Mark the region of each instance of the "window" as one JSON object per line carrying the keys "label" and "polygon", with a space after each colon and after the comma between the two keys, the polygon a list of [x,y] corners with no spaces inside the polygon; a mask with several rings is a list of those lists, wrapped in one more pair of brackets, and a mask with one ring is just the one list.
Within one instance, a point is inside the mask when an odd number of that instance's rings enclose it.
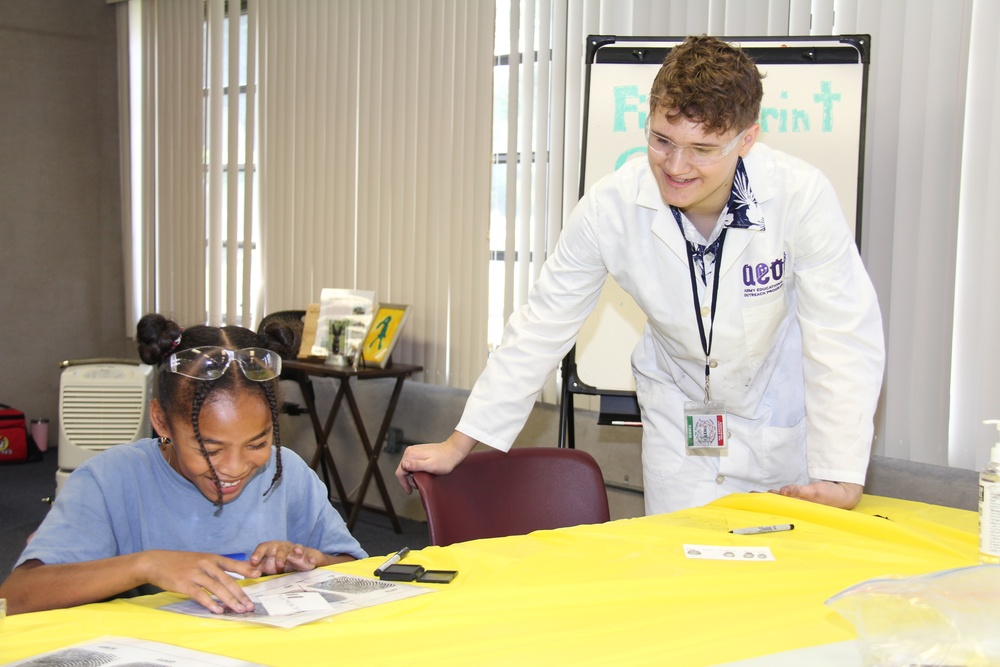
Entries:
{"label": "window", "polygon": [[129,171],[123,206],[129,212],[125,243],[126,273],[129,277],[126,331],[132,331],[141,314],[154,310],[171,316],[178,322],[238,323],[252,328],[258,318],[259,262],[254,251],[258,235],[254,185],[256,178],[253,123],[255,109],[254,54],[255,14],[225,0],[167,3],[132,0],[126,8],[128,86],[130,103],[122,124],[129,129],[122,155]]}
{"label": "window", "polygon": [[[550,90],[542,89],[550,76],[539,77],[539,67],[550,68],[551,50],[546,50],[541,58],[535,46],[539,41],[539,32],[552,24],[539,13],[520,15],[520,0],[497,0],[494,59],[493,162],[491,178],[491,195],[488,346],[491,352],[499,345],[504,326],[512,311],[525,302],[531,285],[547,255],[546,249],[551,241],[546,234],[546,214],[549,147],[547,143],[549,119],[538,114],[546,108]],[[516,24],[513,34],[510,27],[513,19]]]}
{"label": "window", "polygon": [[[227,229],[214,237],[210,232],[206,239],[206,251],[209,258],[206,268],[206,304],[220,304],[219,321],[253,328],[262,315],[254,307],[259,301],[261,273],[256,241],[259,237],[259,208],[255,197],[257,172],[255,143],[248,141],[247,128],[248,105],[253,103],[248,94],[248,55],[249,19],[244,5],[238,17],[225,16],[221,28],[222,49],[209,49],[205,71],[205,125],[207,129],[205,145],[205,174],[210,196],[206,197],[205,220],[213,221],[213,191],[217,188],[220,209],[218,219],[229,224],[218,227]],[[213,91],[214,71],[211,60],[216,53],[221,57],[221,85]],[[210,17],[206,16],[205,43],[212,44]],[[216,114],[212,104],[217,94],[221,99],[221,110]],[[221,144],[221,152],[214,156],[211,149],[216,142]],[[234,72],[237,76],[237,87],[232,89],[230,78]],[[229,107],[236,101],[235,126]],[[238,19],[238,31],[232,31],[230,24],[234,18]],[[213,180],[213,168],[218,165],[218,184]],[[235,214],[231,220],[229,208],[236,204]],[[210,313],[206,311],[206,321],[214,321]],[[236,280],[231,292],[229,288],[230,279]],[[234,253],[229,251],[232,242],[236,245]],[[251,180],[247,191],[247,174]],[[213,274],[213,269],[218,271],[217,279]],[[229,312],[233,304],[236,311]],[[217,251],[213,257],[213,245]],[[212,135],[217,132],[218,140]]]}

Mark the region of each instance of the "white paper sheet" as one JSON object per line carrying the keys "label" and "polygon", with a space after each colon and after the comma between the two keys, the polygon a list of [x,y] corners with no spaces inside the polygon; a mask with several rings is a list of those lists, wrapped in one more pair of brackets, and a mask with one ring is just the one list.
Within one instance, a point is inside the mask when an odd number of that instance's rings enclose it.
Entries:
{"label": "white paper sheet", "polygon": [[83,642],[11,663],[8,667],[37,667],[57,665],[100,665],[104,667],[111,667],[141,664],[163,664],[184,665],[188,667],[268,667],[261,664],[193,650],[162,643],[124,637],[104,636],[91,641]]}
{"label": "white paper sheet", "polygon": [[[403,599],[436,591],[427,588],[338,573],[322,569],[293,573],[248,586],[243,589],[255,604],[254,611],[240,614],[229,611],[216,615],[193,600],[186,600],[161,607],[161,609],[200,617],[250,622],[286,628],[293,627],[345,612]],[[321,610],[305,609],[297,612],[273,614],[267,610],[279,608],[275,596],[283,596],[290,607],[302,608],[302,593],[317,593],[326,601],[326,607]],[[261,599],[267,597],[267,607]]]}

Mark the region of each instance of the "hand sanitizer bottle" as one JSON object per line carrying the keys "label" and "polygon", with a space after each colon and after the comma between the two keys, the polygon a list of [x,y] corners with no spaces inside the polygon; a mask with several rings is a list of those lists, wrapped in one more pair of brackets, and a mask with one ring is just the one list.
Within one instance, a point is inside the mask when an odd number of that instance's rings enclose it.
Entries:
{"label": "hand sanitizer bottle", "polygon": [[[979,559],[981,563],[1000,563],[1000,441],[992,447],[990,461],[982,470],[979,477]],[[1000,432],[1000,420],[987,420],[983,423],[995,425]]]}

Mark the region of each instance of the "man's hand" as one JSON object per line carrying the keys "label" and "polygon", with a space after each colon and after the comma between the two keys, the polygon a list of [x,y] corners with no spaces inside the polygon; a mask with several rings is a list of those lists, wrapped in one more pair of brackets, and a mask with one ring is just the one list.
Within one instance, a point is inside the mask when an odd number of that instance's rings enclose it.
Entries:
{"label": "man's hand", "polygon": [[777,490],[772,490],[773,493],[805,500],[844,509],[853,509],[862,497],[863,485],[844,482],[818,481],[803,485],[786,485]]}
{"label": "man's hand", "polygon": [[472,438],[456,431],[446,441],[438,443],[415,445],[407,447],[395,474],[403,489],[409,494],[416,488],[410,473],[421,471],[437,475],[446,475],[453,471],[465,458],[478,442]]}

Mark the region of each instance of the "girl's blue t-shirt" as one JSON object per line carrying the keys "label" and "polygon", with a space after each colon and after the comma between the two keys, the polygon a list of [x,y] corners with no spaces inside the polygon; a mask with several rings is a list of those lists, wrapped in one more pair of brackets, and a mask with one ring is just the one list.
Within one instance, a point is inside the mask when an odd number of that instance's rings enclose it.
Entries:
{"label": "girl's blue t-shirt", "polygon": [[265,496],[274,474],[276,451],[273,447],[267,464],[260,468],[237,499],[218,507],[192,484],[169,466],[159,449],[157,440],[145,439],[135,443],[112,447],[86,462],[67,478],[54,504],[16,564],[36,558],[47,565],[89,561],[153,549],[160,549],[222,554],[251,554],[262,541],[281,540],[312,547],[326,554],[363,558],[367,556],[329,501],[325,485],[296,453],[282,447],[282,477]]}

